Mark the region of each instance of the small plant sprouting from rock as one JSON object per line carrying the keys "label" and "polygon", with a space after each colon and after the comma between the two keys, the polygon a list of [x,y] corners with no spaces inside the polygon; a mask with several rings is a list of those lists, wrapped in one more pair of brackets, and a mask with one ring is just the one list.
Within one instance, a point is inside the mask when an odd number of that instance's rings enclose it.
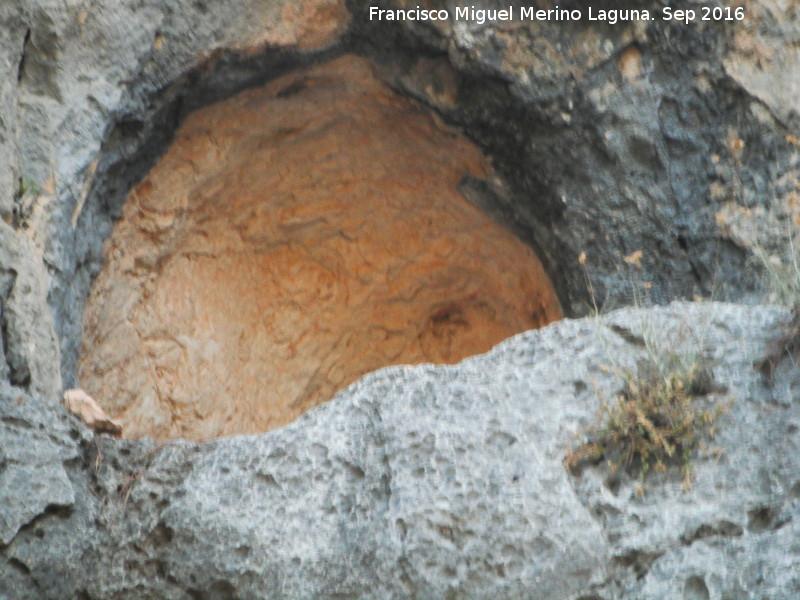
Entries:
{"label": "small plant sprouting from rock", "polygon": [[22,227],[27,228],[27,220],[30,216],[35,201],[42,193],[41,188],[30,178],[21,176],[18,181],[18,186],[14,196],[14,204],[11,217],[9,222],[16,228]]}
{"label": "small plant sprouting from rock", "polygon": [[[611,329],[630,343],[642,347],[647,353],[634,370],[621,368],[609,350],[609,358],[623,382],[622,390],[610,404],[601,394],[601,404],[596,423],[585,432],[584,442],[569,453],[564,461],[566,467],[574,472],[583,464],[596,463],[605,458],[612,472],[616,472],[622,467],[628,472],[639,472],[639,495],[644,494],[644,479],[650,470],[664,472],[671,466],[680,465],[685,490],[691,486],[691,456],[702,445],[705,437],[715,437],[717,419],[730,407],[729,403],[712,406],[701,397],[724,390],[715,384],[708,362],[702,351],[702,340],[667,339],[651,320],[643,319],[640,335],[621,327],[612,325]],[[640,278],[643,252],[638,250],[622,258],[628,266],[633,300],[638,309],[650,304],[649,294],[651,283]],[[589,294],[599,323],[599,313],[594,291],[586,264],[586,255],[582,252],[577,259],[583,269]]]}
{"label": "small plant sprouting from rock", "polygon": [[36,196],[41,195],[42,191],[41,189],[35,181],[27,177],[19,177],[19,184],[17,192],[17,199],[21,200],[22,199],[29,195]]}
{"label": "small plant sprouting from rock", "polygon": [[685,489],[691,485],[691,456],[706,436],[713,438],[716,432],[716,422],[727,406],[721,405],[711,408],[701,406],[699,398],[713,391],[713,380],[709,371],[698,362],[684,363],[676,357],[670,356],[659,363],[650,358],[640,364],[636,372],[623,373],[624,387],[613,403],[603,401],[598,416],[598,423],[587,431],[587,441],[570,452],[564,463],[571,471],[585,463],[607,459],[610,469],[615,472],[622,467],[639,472],[639,494],[643,493],[643,479],[651,469],[661,473],[672,465],[680,464]]}

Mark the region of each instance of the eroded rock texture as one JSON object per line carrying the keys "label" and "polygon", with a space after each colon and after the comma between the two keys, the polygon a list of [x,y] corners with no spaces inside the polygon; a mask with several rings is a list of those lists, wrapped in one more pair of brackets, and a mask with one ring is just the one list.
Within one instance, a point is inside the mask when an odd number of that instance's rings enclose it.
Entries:
{"label": "eroded rock texture", "polygon": [[[489,352],[452,366],[394,366],[366,376],[332,400],[284,428],[257,436],[233,436],[207,442],[128,440],[95,435],[56,405],[0,387],[0,596],[15,599],[278,599],[355,598],[390,600],[421,598],[596,600],[737,599],[796,600],[800,595],[800,412],[798,371],[789,358],[780,361],[769,386],[752,364],[766,357],[765,340],[780,336],[789,313],[777,308],[678,303],[657,311],[624,310],[600,319],[564,320],[505,341]],[[716,381],[729,387],[695,401],[704,406],[733,403],[717,424],[717,437],[692,456],[693,486],[684,490],[679,465],[646,476],[642,496],[637,469],[611,474],[603,461],[572,475],[561,462],[587,424],[594,422],[602,397],[611,400],[623,388],[623,372],[650,356],[641,339],[655,340],[663,351],[705,353]]]}
{"label": "eroded rock texture", "polygon": [[262,431],[283,425],[369,371],[392,363],[451,362],[486,350],[508,336],[559,319],[561,311],[547,276],[531,249],[466,201],[456,189],[464,175],[486,176],[489,167],[475,146],[417,105],[394,94],[374,77],[368,61],[346,56],[316,68],[295,73],[194,114],[184,123],[167,155],[131,193],[105,252],[106,265],[97,280],[86,308],[80,378],[86,389],[125,423],[125,435],[179,436],[204,439],[225,434]]}
{"label": "eroded rock texture", "polygon": [[[574,600],[750,599],[795,600],[800,596],[799,378],[795,360],[782,360],[770,382],[753,369],[785,331],[789,313],[776,308],[686,304],[650,311],[626,311],[590,321],[562,320],[453,366],[394,367],[368,376],[287,427],[258,436],[233,436],[208,442],[120,440],[94,435],[57,404],[65,388],[76,387],[84,302],[104,260],[102,251],[133,185],[144,177],[190,112],[243,90],[351,53],[371,59],[387,83],[435,109],[444,121],[462,129],[491,159],[497,178],[466,178],[460,190],[537,249],[570,316],[582,315],[591,304],[577,258],[584,251],[599,303],[605,308],[627,302],[637,280],[658,303],[698,293],[726,299],[761,298],[760,274],[751,254],[762,241],[772,264],[785,258],[787,224],[798,218],[800,99],[800,5],[790,0],[747,2],[744,22],[638,22],[390,23],[370,21],[363,0],[287,0],[224,2],[153,0],[1,0],[0,5],[0,454],[0,597],[18,599],[265,598],[527,598]],[[676,350],[703,349],[723,392],[702,401],[732,403],[707,451],[693,457],[694,487],[684,492],[677,469],[649,474],[641,497],[636,475],[611,476],[601,463],[573,476],[561,461],[604,397],[611,400],[623,385],[613,366],[632,368],[647,355],[641,340],[656,332]],[[619,6],[697,8],[695,0],[635,1]],[[457,0],[430,0],[425,6],[455,8]],[[383,7],[410,6],[406,0],[375,0]],[[561,7],[588,7],[583,0],[562,0]],[[475,1],[476,7],[496,7],[494,0]]]}

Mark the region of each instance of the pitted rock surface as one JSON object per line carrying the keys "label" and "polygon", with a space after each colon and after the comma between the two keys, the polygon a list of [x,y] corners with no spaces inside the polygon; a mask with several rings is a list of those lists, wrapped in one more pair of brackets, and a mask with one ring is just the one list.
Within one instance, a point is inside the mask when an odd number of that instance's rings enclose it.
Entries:
{"label": "pitted rock surface", "polygon": [[263,431],[285,424],[366,373],[389,364],[426,362],[451,363],[487,350],[510,335],[560,319],[561,311],[549,280],[533,251],[465,200],[456,189],[464,176],[487,177],[490,168],[476,147],[420,107],[396,95],[374,78],[368,61],[345,56],[329,64],[293,74],[191,115],[168,152],[130,195],[105,251],[105,266],[96,281],[86,309],[80,379],[87,391],[125,425],[125,435],[205,439],[226,434]]}
{"label": "pitted rock surface", "polygon": [[[604,320],[560,321],[453,366],[394,367],[369,375],[288,426],[259,436],[235,436],[204,443],[119,439],[94,434],[57,404],[63,390],[76,387],[84,303],[104,260],[102,251],[132,187],[145,176],[190,112],[276,78],[351,53],[369,58],[391,86],[425,103],[479,144],[499,178],[467,180],[463,193],[538,250],[569,316],[581,316],[591,304],[578,258],[583,252],[602,310],[630,302],[632,278],[647,284],[656,303],[699,295],[750,302],[765,298],[753,243],[781,261],[797,214],[800,6],[792,0],[742,2],[748,16],[741,22],[687,24],[659,19],[638,23],[467,23],[434,27],[422,22],[370,22],[369,4],[358,0],[288,0],[225,2],[150,0],[1,0],[0,5],[0,500],[0,597],[14,599],[388,598],[433,597],[584,600],[747,599],[796,600],[800,595],[800,487],[798,457],[800,377],[792,360],[781,361],[770,384],[753,368],[785,330],[789,313],[778,308],[683,303],[664,309],[615,313]],[[693,457],[694,487],[683,491],[677,470],[648,475],[643,497],[636,477],[611,477],[600,463],[577,475],[565,474],[561,460],[603,399],[612,399],[623,385],[608,364],[635,366],[646,351],[634,342],[646,329],[672,339],[696,339],[711,358],[714,377],[734,400],[708,449]],[[697,9],[695,0],[649,3]],[[454,8],[457,0],[432,0],[425,6]],[[622,259],[641,251],[641,270]],[[410,6],[408,0],[381,0],[382,7]],[[560,6],[586,8],[585,2],[563,0]]]}
{"label": "pitted rock surface", "polygon": [[[394,366],[372,373],[284,428],[259,435],[226,437],[207,442],[132,440],[95,435],[60,406],[0,386],[0,482],[0,515],[0,596],[11,599],[272,598],[277,599],[352,598],[401,600],[405,598],[658,600],[680,598],[796,600],[800,595],[800,478],[798,370],[788,357],[777,366],[771,387],[754,367],[783,328],[789,312],[772,307],[677,303],[662,309],[620,311],[599,319],[563,320],[505,341],[487,353],[452,365]],[[624,386],[623,372],[649,356],[639,339],[657,340],[666,351],[705,353],[721,389],[697,402],[730,404],[730,409],[717,423],[717,436],[692,455],[693,485],[685,489],[679,465],[640,479],[637,471],[610,473],[604,461],[570,474],[562,462],[604,400],[611,401]]]}

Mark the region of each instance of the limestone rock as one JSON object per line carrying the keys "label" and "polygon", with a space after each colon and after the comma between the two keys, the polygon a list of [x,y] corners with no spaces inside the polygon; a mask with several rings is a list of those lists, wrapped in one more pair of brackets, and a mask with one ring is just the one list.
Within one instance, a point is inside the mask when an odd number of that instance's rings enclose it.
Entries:
{"label": "limestone rock", "polygon": [[87,394],[84,390],[76,389],[72,389],[64,392],[63,399],[63,404],[66,409],[77,416],[90,428],[98,433],[107,433],[118,435],[122,433],[122,426],[107,415],[93,398]]}
{"label": "limestone rock", "polygon": [[[800,122],[800,36],[800,7],[795,3],[778,0],[767,0],[749,8],[748,18],[738,23],[732,46],[724,62],[726,71],[749,93],[763,103],[771,114],[794,132]],[[780,80],[780,85],[773,84]]]}
{"label": "limestone rock", "polygon": [[[14,474],[14,485],[0,486],[0,506],[26,508],[6,513],[0,556],[0,594],[7,598],[338,598],[403,598],[412,597],[602,599],[693,597],[794,599],[800,594],[800,553],[796,543],[800,518],[800,413],[795,391],[800,378],[787,359],[776,371],[772,388],[752,366],[765,355],[765,341],[778,335],[789,314],[779,309],[710,304],[674,304],[658,311],[624,310],[597,320],[562,321],[512,338],[487,353],[451,366],[395,366],[373,373],[283,429],[256,436],[233,436],[202,444],[96,437],[58,406],[5,390],[0,403],[0,446],[4,453],[4,478]],[[621,372],[649,355],[639,340],[654,338],[671,351],[706,352],[716,381],[728,387],[708,401],[733,403],[729,412],[718,424],[718,436],[692,458],[693,486],[684,491],[678,467],[648,476],[641,496],[637,474],[611,474],[603,464],[586,467],[580,475],[568,474],[562,461],[604,399],[612,398],[622,387]]]}
{"label": "limestone rock", "polygon": [[[0,364],[0,597],[13,599],[423,597],[602,599],[680,598],[793,600],[799,596],[798,370],[789,360],[779,365],[771,387],[752,369],[789,315],[778,308],[707,304],[615,313],[603,319],[562,321],[503,343],[488,353],[451,366],[393,367],[367,376],[284,428],[264,435],[224,438],[203,444],[97,437],[58,404],[63,389],[76,388],[85,301],[104,263],[102,247],[125,210],[129,191],[144,180],[191,112],[352,53],[372,62],[377,80],[435,110],[446,128],[458,128],[486,155],[492,176],[467,176],[458,182],[459,192],[537,251],[568,317],[584,315],[591,303],[577,258],[584,251],[598,300],[606,309],[631,302],[631,282],[644,284],[658,304],[696,293],[726,299],[764,298],[748,231],[767,231],[769,251],[778,257],[794,217],[800,158],[797,148],[797,6],[790,0],[749,3],[744,23],[623,23],[389,24],[370,21],[362,0],[250,1],[230,3],[106,0],[5,0],[0,3]],[[734,400],[710,449],[694,458],[694,486],[683,492],[675,470],[649,477],[642,497],[635,476],[610,477],[600,464],[569,475],[560,462],[600,404],[621,389],[615,368],[633,367],[647,353],[640,341],[653,330],[675,342],[696,341],[713,359],[714,374]],[[641,269],[622,260],[641,250]],[[425,5],[454,7],[453,0],[433,0]],[[405,0],[380,0],[380,6],[409,5]],[[586,9],[585,1],[563,0],[562,5]]]}
{"label": "limestone rock", "polygon": [[[409,22],[388,24],[368,20],[368,5],[358,1],[246,2],[209,10],[206,2],[192,2],[178,10],[168,2],[154,0],[141,9],[123,2],[53,3],[40,0],[8,0],[0,12],[0,144],[0,213],[13,231],[2,231],[4,247],[16,247],[3,263],[4,310],[15,322],[3,335],[9,345],[6,366],[15,384],[58,400],[63,389],[78,386],[77,368],[85,300],[103,261],[102,249],[133,185],[142,180],[190,112],[245,89],[351,52],[371,59],[382,81],[436,109],[448,124],[460,127],[490,159],[496,178],[461,182],[462,193],[537,250],[567,315],[582,315],[591,304],[576,257],[586,251],[599,301],[607,308],[630,302],[631,272],[621,258],[640,249],[650,297],[659,302],[700,293],[722,298],[751,297],[759,291],[758,271],[747,261],[752,249],[716,218],[728,203],[783,218],[800,172],[800,160],[789,134],[798,127],[784,76],[795,64],[796,7],[777,0],[750,7],[744,23],[681,24],[659,20],[603,26],[589,23],[519,22],[503,25],[464,22],[435,27]],[[9,286],[13,273],[20,274],[19,286]],[[39,194],[21,194],[23,189],[38,188]],[[433,2],[452,9],[454,2]]]}

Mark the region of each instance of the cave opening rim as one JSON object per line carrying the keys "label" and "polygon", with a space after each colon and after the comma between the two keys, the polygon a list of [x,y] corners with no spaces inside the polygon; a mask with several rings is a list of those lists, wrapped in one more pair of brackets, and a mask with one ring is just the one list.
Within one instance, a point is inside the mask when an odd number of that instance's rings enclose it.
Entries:
{"label": "cave opening rim", "polygon": [[[139,119],[134,115],[120,116],[108,135],[99,153],[98,174],[90,189],[84,209],[79,216],[75,234],[81,236],[82,229],[104,220],[104,233],[99,244],[87,252],[94,260],[83,261],[79,266],[84,267],[84,290],[79,294],[80,320],[81,324],[91,288],[102,266],[102,247],[108,241],[114,224],[120,217],[122,202],[139,181],[147,174],[172,144],[176,133],[188,115],[202,108],[229,98],[241,92],[267,83],[287,74],[329,62],[347,54],[354,54],[368,60],[378,68],[382,68],[368,52],[354,52],[343,43],[337,47],[305,55],[282,51],[268,50],[256,58],[229,53],[187,72],[177,81],[154,93],[154,97],[168,97],[167,101],[161,101],[161,109],[150,114],[149,135],[140,135],[148,130],[148,124],[138,125]],[[240,62],[246,71],[251,71],[254,60],[276,64],[280,67],[267,74],[265,69],[257,69],[257,76],[250,75],[235,85],[227,85],[215,90],[214,75],[229,64]],[[419,104],[439,117],[449,126],[457,128],[469,139],[493,162],[492,151],[470,134],[469,128],[456,121],[435,106],[425,103],[396,86],[390,85],[393,91]],[[500,225],[510,230],[513,236],[529,247],[542,263],[563,311],[562,317],[569,317],[569,303],[565,303],[557,272],[551,268],[542,252],[502,221]],[[77,369],[82,334],[80,330],[71,365],[62,363],[62,377],[65,381],[65,388],[74,386],[77,381]],[[194,95],[195,103],[187,103],[185,99],[192,89],[205,85],[209,89],[204,93]],[[132,151],[128,148],[126,157],[120,159],[119,144],[129,144],[131,135],[135,138]],[[426,55],[445,59],[455,68],[446,53],[433,48]],[[171,124],[166,127],[157,127],[158,122]],[[112,177],[118,171],[125,173],[122,177]]]}

